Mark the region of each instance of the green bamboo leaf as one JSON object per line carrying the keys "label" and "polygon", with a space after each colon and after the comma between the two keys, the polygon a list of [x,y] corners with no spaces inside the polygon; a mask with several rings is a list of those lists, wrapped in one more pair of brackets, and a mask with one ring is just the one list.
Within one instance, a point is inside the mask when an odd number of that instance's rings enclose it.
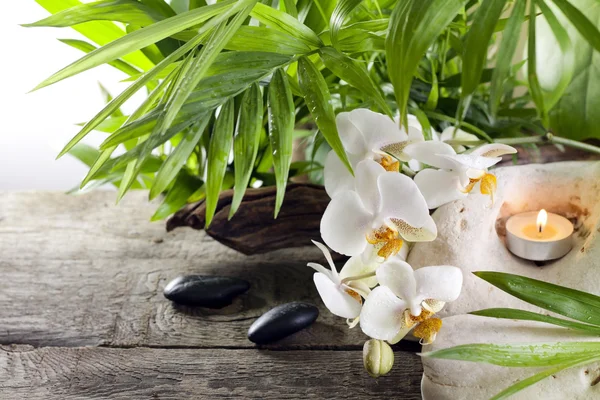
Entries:
{"label": "green bamboo leaf", "polygon": [[485,68],[488,55],[489,43],[494,32],[494,28],[500,17],[507,0],[484,0],[475,13],[474,18],[467,35],[462,57],[463,61],[462,76],[462,89],[460,101],[457,113],[457,119],[462,120],[467,112],[472,96],[479,84],[484,67]]}
{"label": "green bamboo leaf", "polygon": [[76,136],[70,140],[56,158],[62,157],[70,148],[84,138],[90,132],[96,128],[103,121],[111,115],[135,93],[151,81],[164,69],[173,62],[198,45],[205,35],[201,33],[193,40],[185,44],[176,51],[167,57],[152,69],[142,75],[131,85],[115,98],[110,103],[88,122]]}
{"label": "green bamboo leaf", "polygon": [[351,173],[352,168],[345,151],[337,130],[334,111],[331,105],[331,98],[328,86],[322,75],[313,63],[306,57],[301,57],[298,62],[298,74],[300,87],[303,93],[306,104],[316,124],[324,137],[330,146],[346,166]]}
{"label": "green bamboo leaf", "polygon": [[207,159],[206,199],[206,205],[205,226],[209,227],[214,216],[227,166],[229,155],[232,147],[234,123],[234,102],[232,98],[226,103],[222,107],[215,123],[210,142]]}
{"label": "green bamboo leaf", "polygon": [[[142,53],[146,55],[153,63],[157,64],[165,58],[158,46],[159,42],[156,44],[151,44],[141,49]],[[126,30],[128,34],[130,34],[138,30],[142,29],[142,26],[139,26],[131,24],[126,24]],[[167,40],[174,40],[168,38],[163,40],[163,42]]]}
{"label": "green bamboo leaf", "polygon": [[303,54],[308,53],[311,49],[304,42],[297,38],[276,30],[264,27],[248,26],[241,26],[225,47],[227,50],[248,51],[261,51],[289,55]]}
{"label": "green bamboo leaf", "polygon": [[490,89],[490,111],[493,116],[497,115],[498,109],[503,93],[503,86],[510,73],[513,56],[516,50],[519,39],[523,18],[526,7],[526,0],[516,0],[514,4],[513,9],[504,29],[495,67],[493,71]]}
{"label": "green bamboo leaf", "polygon": [[594,49],[600,52],[600,32],[592,22],[579,10],[568,1],[564,0],[552,0],[560,9],[565,16]]}
{"label": "green bamboo leaf", "polygon": [[279,3],[284,7],[284,11],[291,16],[297,19],[298,17],[298,12],[295,1],[293,0],[283,0],[283,1]]}
{"label": "green bamboo leaf", "polygon": [[425,107],[430,110],[435,110],[437,107],[439,96],[439,87],[436,70],[435,63],[427,56],[430,62],[431,74],[431,89],[426,102]]}
{"label": "green bamboo leaf", "polygon": [[261,130],[263,126],[263,98],[258,84],[254,83],[244,94],[241,101],[241,105],[239,110],[236,131],[234,139],[234,162],[235,180],[234,193],[230,208],[229,219],[231,219],[239,207],[249,183],[256,160],[259,148]]}
{"label": "green bamboo leaf", "polygon": [[269,85],[268,96],[269,128],[269,135],[273,158],[273,165],[276,178],[277,190],[275,209],[274,216],[277,217],[284,199],[286,186],[288,178],[293,149],[293,134],[295,122],[295,108],[292,94],[287,75],[282,69],[278,69],[274,74]]}
{"label": "green bamboo leaf", "polygon": [[162,14],[164,17],[168,18],[176,15],[175,12],[165,0],[140,0],[140,2]]}
{"label": "green bamboo leaf", "polygon": [[[536,31],[535,27],[536,23],[536,18],[532,18],[529,20],[528,39],[528,50],[527,69],[529,89],[532,99],[536,106],[540,118],[545,128],[549,125],[549,119],[546,106],[544,104],[544,98],[537,74],[536,35]],[[529,14],[532,15],[536,12],[536,1],[530,1]]]}
{"label": "green bamboo leaf", "polygon": [[300,22],[295,18],[285,13],[261,3],[257,3],[251,13],[251,16],[267,26],[297,38],[305,42],[308,46],[317,47],[322,47],[322,42],[313,30]]}
{"label": "green bamboo leaf", "polygon": [[342,26],[346,19],[351,13],[363,0],[341,0],[337,2],[330,19],[330,36],[332,45],[337,48],[339,47],[338,38],[338,34]]}
{"label": "green bamboo leaf", "polygon": [[[77,25],[72,28],[99,46],[103,46],[125,36],[125,32],[112,22],[95,21]],[[83,3],[77,0],[34,0],[49,12],[55,14],[69,8],[76,7]],[[139,68],[144,71],[151,69],[154,65],[144,54],[139,51],[135,51],[123,56],[123,60]]]}
{"label": "green bamboo leaf", "polygon": [[[138,173],[135,168],[137,164],[133,161],[128,163],[125,169],[122,180],[118,186],[119,186],[116,202],[117,204],[124,197],[127,192],[134,184],[137,180]],[[137,139],[137,144],[138,146],[146,140],[148,139],[149,135],[145,135]]]}
{"label": "green bamboo leaf", "polygon": [[[175,84],[173,94],[168,100],[152,133],[153,136],[161,136],[174,121],[188,98],[205,75],[209,68],[222,50],[245,20],[258,0],[242,0],[230,9],[237,13],[227,25],[226,18],[223,18],[224,14],[214,19],[200,29],[208,29],[213,22],[216,26],[209,39],[204,45],[200,51],[199,55],[191,60],[188,68],[182,70],[179,79]],[[141,156],[141,160],[153,150],[150,146],[150,141]]]}
{"label": "green bamboo leaf", "polygon": [[141,26],[147,26],[165,18],[150,8],[137,1],[129,0],[102,0],[91,3],[82,4],[59,12],[36,22],[28,24],[23,24],[24,27],[67,27],[87,22],[101,20],[110,21],[114,21]]}
{"label": "green bamboo leaf", "polygon": [[186,162],[189,157],[200,140],[210,119],[207,118],[199,121],[190,128],[182,140],[167,158],[158,172],[150,191],[149,198],[152,199],[164,191],[177,175]]}
{"label": "green bamboo leaf", "polygon": [[70,155],[76,158],[82,162],[88,167],[92,166],[95,161],[98,157],[100,153],[97,149],[89,145],[80,143],[72,148],[69,152]]}
{"label": "green bamboo leaf", "polygon": [[385,44],[388,75],[394,87],[396,99],[404,125],[407,125],[406,111],[412,79],[423,56],[427,50],[459,12],[467,0],[407,0],[397,2],[390,19],[388,36]]}
{"label": "green bamboo leaf", "polygon": [[361,91],[374,100],[384,113],[392,118],[392,112],[382,95],[378,86],[372,80],[364,66],[331,47],[322,47],[319,52],[325,66],[340,78]]}
{"label": "green bamboo leaf", "polygon": [[581,322],[598,326],[600,326],[600,297],[592,294],[537,280],[517,275],[488,271],[473,272],[477,276],[500,289],[528,303]]}
{"label": "green bamboo leaf", "polygon": [[[89,53],[97,49],[97,47],[91,44],[81,40],[71,39],[57,39],[61,42],[70,46],[86,53]],[[108,64],[130,76],[138,76],[142,73],[140,71],[128,63],[120,59],[118,59],[108,63]]]}
{"label": "green bamboo leaf", "polygon": [[469,313],[474,315],[504,319],[521,320],[535,321],[542,322],[575,330],[596,334],[600,335],[600,327],[567,320],[533,312],[515,309],[503,308],[492,308]]}
{"label": "green bamboo leaf", "polygon": [[596,357],[600,357],[600,342],[553,342],[547,343],[501,344],[469,344],[456,346],[422,354],[420,356],[431,358],[478,362],[507,367],[539,367],[559,365],[587,357],[592,353],[596,353]]}
{"label": "green bamboo leaf", "polygon": [[535,0],[545,18],[557,41],[561,51],[560,64],[561,72],[557,75],[561,78],[557,82],[553,82],[554,86],[551,90],[546,90],[540,85],[544,93],[544,105],[547,111],[553,108],[555,104],[559,101],[569,85],[574,75],[576,58],[574,48],[567,32],[550,8],[545,4],[544,0]]}
{"label": "green bamboo leaf", "polygon": [[181,170],[178,175],[176,180],[167,194],[163,202],[159,207],[151,218],[152,222],[163,219],[176,212],[184,206],[192,195],[202,187],[203,181],[197,177],[190,175],[186,170]]}
{"label": "green bamboo leaf", "polygon": [[145,47],[207,20],[216,15],[223,19],[228,17],[239,9],[237,4],[244,3],[236,0],[225,0],[213,5],[190,11],[156,23],[120,38],[90,53],[56,73],[38,85],[34,90],[47,86],[95,67],[122,57],[134,51],[139,50]]}
{"label": "green bamboo leaf", "polygon": [[492,397],[490,400],[501,400],[509,398],[518,392],[538,382],[563,370],[592,363],[600,359],[598,355],[587,357],[583,357],[557,366],[553,368],[549,368],[545,370],[533,375],[530,377],[520,381]]}
{"label": "green bamboo leaf", "polygon": [[189,8],[190,10],[205,6],[207,5],[206,0],[189,0]]}

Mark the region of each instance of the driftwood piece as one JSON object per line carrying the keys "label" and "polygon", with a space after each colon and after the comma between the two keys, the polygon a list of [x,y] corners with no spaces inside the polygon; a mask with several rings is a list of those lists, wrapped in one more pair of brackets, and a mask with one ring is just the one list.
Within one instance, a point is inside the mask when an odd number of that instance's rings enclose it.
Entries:
{"label": "driftwood piece", "polygon": [[361,353],[357,351],[267,351],[228,349],[167,349],[145,348],[125,349],[103,348],[47,348],[35,349],[28,346],[2,346],[0,350],[0,399],[5,400],[66,400],[99,399],[123,400],[140,399],[258,399],[262,400],[299,399],[389,399],[420,400],[421,368],[417,354],[397,354],[394,368],[388,376],[378,379],[370,378],[363,370]]}
{"label": "driftwood piece", "polygon": [[[265,253],[273,250],[310,245],[310,240],[320,240],[320,219],[330,200],[322,186],[307,184],[290,184],[287,188],[284,202],[277,219],[273,219],[276,191],[276,187],[267,187],[256,189],[248,189],[242,203],[234,217],[229,221],[230,206],[233,196],[233,190],[226,191],[221,194],[213,221],[205,232],[216,240],[247,255]],[[205,203],[201,201],[187,206],[167,221],[167,230],[170,231],[181,226],[187,226],[197,229],[205,229]]]}

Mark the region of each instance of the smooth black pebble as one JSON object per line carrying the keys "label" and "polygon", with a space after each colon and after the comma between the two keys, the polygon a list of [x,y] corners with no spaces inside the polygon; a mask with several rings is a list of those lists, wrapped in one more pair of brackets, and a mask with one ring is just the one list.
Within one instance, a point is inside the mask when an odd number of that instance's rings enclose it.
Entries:
{"label": "smooth black pebble", "polygon": [[317,318],[319,314],[318,308],[311,304],[297,302],[293,302],[278,306],[265,313],[254,322],[249,329],[248,334],[249,340],[257,344],[267,344],[282,339],[311,325]]}
{"label": "smooth black pebble", "polygon": [[168,299],[176,303],[184,305],[211,308],[221,308],[231,304],[235,297],[245,292],[250,288],[250,284],[246,281],[238,278],[213,276],[189,275],[178,277],[169,282],[164,289],[164,296]]}

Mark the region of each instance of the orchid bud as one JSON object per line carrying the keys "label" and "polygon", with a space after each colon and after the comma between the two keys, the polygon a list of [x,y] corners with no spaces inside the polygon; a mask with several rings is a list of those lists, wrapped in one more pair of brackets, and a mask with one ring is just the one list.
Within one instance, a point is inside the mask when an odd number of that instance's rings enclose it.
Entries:
{"label": "orchid bud", "polygon": [[371,339],[364,343],[363,352],[363,361],[365,369],[372,377],[376,378],[380,376],[385,375],[390,371],[394,363],[394,354],[390,346],[385,341],[373,339]]}

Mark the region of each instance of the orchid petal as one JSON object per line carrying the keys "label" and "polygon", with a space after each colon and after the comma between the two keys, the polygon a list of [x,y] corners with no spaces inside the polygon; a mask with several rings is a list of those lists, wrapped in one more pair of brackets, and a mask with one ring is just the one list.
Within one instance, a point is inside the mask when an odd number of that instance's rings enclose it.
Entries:
{"label": "orchid petal", "polygon": [[[341,270],[340,273],[340,279],[344,279],[350,277],[359,276],[371,273],[376,271],[379,266],[379,262],[375,260],[369,263],[363,262],[362,256],[354,256],[349,259]],[[373,277],[362,279],[359,281],[350,281],[353,282],[361,282],[366,284],[370,288],[371,288],[377,285],[377,279],[374,275]]]}
{"label": "orchid petal", "polygon": [[354,178],[344,163],[340,159],[333,150],[328,153],[325,161],[323,173],[324,175],[324,184],[327,194],[332,198],[341,191],[348,190],[354,190]]}
{"label": "orchid petal", "polygon": [[392,345],[397,343],[405,337],[416,325],[409,325],[407,324],[403,321],[402,327],[395,337],[390,340],[387,341]]}
{"label": "orchid petal", "polygon": [[379,215],[385,219],[392,218],[402,220],[414,227],[421,227],[429,216],[428,208],[426,201],[414,181],[405,175],[392,172],[387,172],[379,176],[378,183],[379,191],[381,195],[381,207]]}
{"label": "orchid petal", "polygon": [[428,165],[438,168],[447,169],[452,169],[456,167],[456,162],[440,156],[445,155],[457,155],[452,146],[445,143],[437,141],[424,141],[422,142],[412,143],[404,148],[404,152],[413,159],[417,160]]}
{"label": "orchid petal", "polygon": [[413,315],[418,315],[421,309],[420,304],[422,301],[417,296],[417,282],[415,278],[415,274],[411,266],[407,263],[398,259],[394,259],[383,264],[378,268],[376,275],[381,286],[389,288],[393,294],[402,299],[410,309]]}
{"label": "orchid petal", "polygon": [[367,246],[366,233],[371,227],[370,225],[373,217],[364,207],[357,193],[350,191],[345,191],[339,193],[329,204],[321,220],[320,230],[324,241],[332,250],[345,255],[352,256],[361,254]]}
{"label": "orchid petal", "polygon": [[443,142],[450,140],[467,141],[477,141],[479,140],[477,136],[472,134],[468,133],[461,129],[457,129],[451,126],[442,131],[439,139]]}
{"label": "orchid petal", "polygon": [[456,172],[452,171],[437,170],[431,169],[426,169],[421,171],[415,176],[414,181],[424,197],[429,208],[433,209],[450,202],[466,197],[468,195],[460,190],[461,186],[460,177]]}
{"label": "orchid petal", "polygon": [[321,273],[325,275],[331,280],[333,280],[332,272],[320,264],[316,263],[309,262],[308,264],[307,262],[307,266],[310,267],[319,273]]}
{"label": "orchid petal", "polygon": [[432,299],[444,302],[451,302],[455,300],[459,297],[461,291],[463,279],[462,271],[459,268],[451,266],[431,266],[418,269],[414,274],[417,284],[417,296],[421,302],[427,299]]}
{"label": "orchid petal", "polygon": [[501,161],[501,157],[484,157],[472,154],[456,154],[454,155],[440,155],[440,157],[444,158],[461,166],[473,169],[480,170],[484,170],[496,164]]}
{"label": "orchid petal", "polygon": [[359,301],[346,292],[338,285],[331,281],[328,277],[321,273],[315,273],[313,277],[314,282],[321,298],[326,307],[335,315],[345,318],[355,318],[360,315],[361,305]]}
{"label": "orchid petal", "polygon": [[371,288],[365,283],[361,280],[362,281],[353,281],[348,284],[347,287],[354,291],[364,298],[367,298],[371,291]]}
{"label": "orchid petal", "polygon": [[367,159],[360,162],[357,166],[356,170],[355,189],[359,196],[365,208],[370,212],[374,214],[379,210],[381,199],[378,187],[378,177],[387,171],[378,163],[369,159]]}
{"label": "orchid petal", "polygon": [[518,153],[516,149],[508,145],[499,143],[489,143],[491,144],[486,144],[476,148],[470,154],[477,155],[483,157],[490,158],[494,158],[499,157],[503,155],[509,154],[513,154]]}
{"label": "orchid petal", "polygon": [[369,152],[378,151],[387,144],[403,141],[407,139],[406,134],[400,130],[393,120],[386,116],[364,108],[359,108],[349,112],[344,112],[337,115],[336,122],[338,125],[338,132],[346,150],[350,153],[367,157]]}
{"label": "orchid petal", "polygon": [[338,273],[334,262],[333,261],[331,254],[329,250],[326,246],[319,242],[312,240],[312,243],[318,247],[322,252],[328,263],[332,273],[332,276],[337,278],[338,277]]}
{"label": "orchid petal", "polygon": [[367,298],[360,314],[360,324],[361,328],[365,334],[375,339],[384,340],[390,340],[394,338],[401,329],[404,323],[403,311],[406,309],[406,303],[402,300],[397,298],[388,287],[381,286],[374,289]]}
{"label": "orchid petal", "polygon": [[431,216],[427,216],[426,222],[424,223],[422,227],[417,228],[410,225],[403,220],[393,219],[386,221],[387,224],[395,229],[405,241],[414,242],[426,242],[435,240],[437,236],[437,227]]}

